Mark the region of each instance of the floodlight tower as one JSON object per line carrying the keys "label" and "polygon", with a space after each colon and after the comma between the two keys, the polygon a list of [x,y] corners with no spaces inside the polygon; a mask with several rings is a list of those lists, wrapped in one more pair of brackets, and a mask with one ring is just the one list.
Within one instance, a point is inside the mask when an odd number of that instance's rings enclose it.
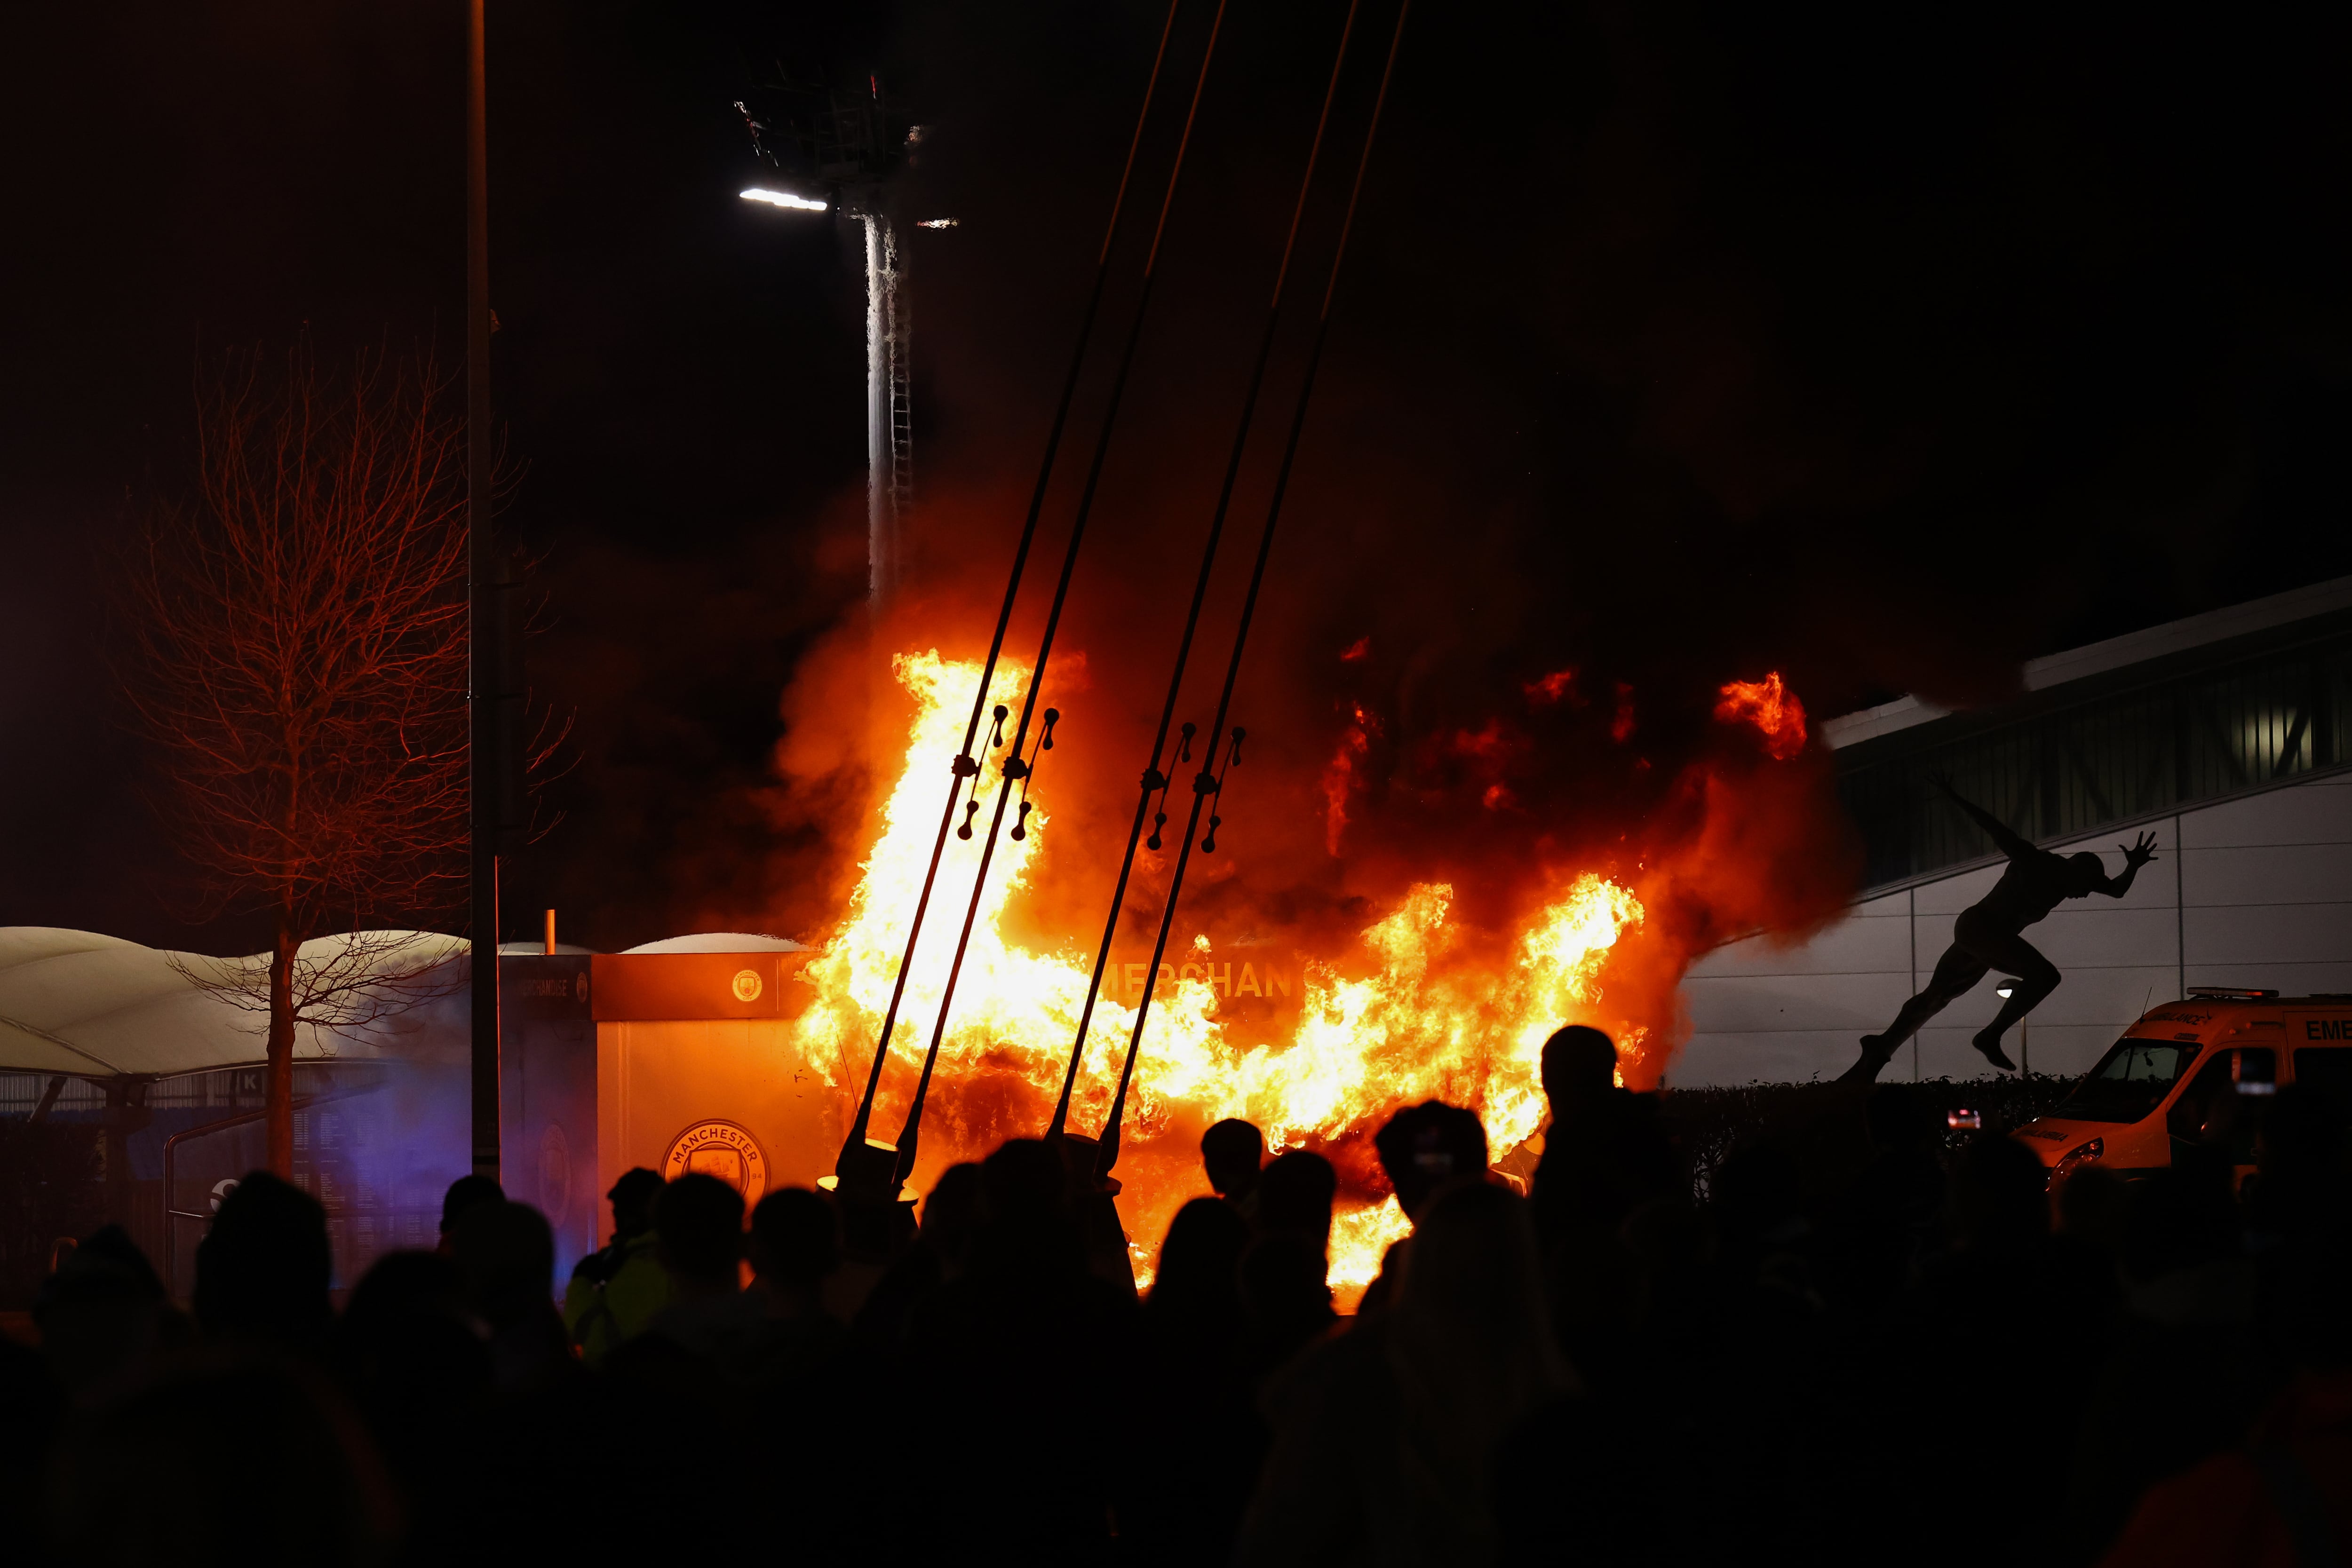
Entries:
{"label": "floodlight tower", "polygon": [[[744,190],[741,197],[794,210],[837,213],[862,225],[866,261],[867,376],[866,392],[868,496],[869,608],[877,614],[897,590],[904,562],[903,526],[913,503],[910,378],[910,319],[904,288],[905,263],[888,200],[892,177],[910,161],[922,132],[887,106],[877,78],[869,76],[859,86],[817,89],[780,82],[771,90],[786,96],[790,129],[782,135],[738,101],[761,160],[783,170],[788,139],[800,144],[792,163],[814,167],[814,179],[827,191],[828,200],[763,187]],[[789,111],[805,107],[806,120]]]}
{"label": "floodlight tower", "polygon": [[877,78],[869,75],[862,85],[831,89],[814,124],[818,175],[840,193],[840,210],[863,226],[866,271],[866,295],[869,602],[877,612],[896,591],[903,560],[902,524],[912,505],[910,323],[904,290],[903,260],[888,202],[888,184],[920,136],[919,128],[894,126]]}

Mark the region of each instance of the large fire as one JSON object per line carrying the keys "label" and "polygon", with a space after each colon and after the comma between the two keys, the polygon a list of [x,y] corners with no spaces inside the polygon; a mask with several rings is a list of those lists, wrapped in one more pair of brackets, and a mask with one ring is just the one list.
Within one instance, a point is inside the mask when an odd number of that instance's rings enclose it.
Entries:
{"label": "large fire", "polygon": [[[1346,1303],[1378,1272],[1383,1249],[1406,1228],[1393,1200],[1360,1197],[1369,1135],[1396,1108],[1435,1096],[1478,1110],[1497,1158],[1538,1132],[1544,1111],[1538,1070],[1542,1041],[1564,1021],[1601,1023],[1638,1051],[1643,1030],[1602,1014],[1601,972],[1621,936],[1645,917],[1632,891],[1589,872],[1568,878],[1534,915],[1505,965],[1459,962],[1451,885],[1423,882],[1363,933],[1361,963],[1301,965],[1298,1016],[1284,1025],[1238,1019],[1205,977],[1171,977],[1156,993],[1125,1121],[1119,1207],[1141,1277],[1177,1207],[1205,1190],[1196,1151],[1200,1132],[1220,1117],[1244,1116],[1264,1129],[1271,1148],[1316,1147],[1340,1162],[1344,1189],[1333,1237],[1330,1281]],[[1092,963],[1077,941],[1047,952],[1009,938],[1004,915],[1048,851],[1051,814],[1040,807],[1022,841],[1000,842],[974,926],[926,1115],[914,1186],[924,1190],[949,1162],[981,1157],[1005,1138],[1040,1133],[1063,1074]],[[846,1097],[861,1085],[893,983],[935,831],[945,761],[954,756],[979,669],[930,652],[895,658],[894,674],[916,701],[903,765],[881,810],[881,827],[841,922],[803,972],[818,995],[800,1020],[802,1053]],[[887,1066],[873,1126],[885,1138],[899,1125],[935,1020],[982,843],[950,837]],[[1105,988],[1073,1102],[1072,1128],[1091,1134],[1106,1116],[1135,1012]],[[1002,664],[991,701],[1017,704],[1028,671]],[[1206,952],[1209,936],[1180,923],[1174,947]]]}

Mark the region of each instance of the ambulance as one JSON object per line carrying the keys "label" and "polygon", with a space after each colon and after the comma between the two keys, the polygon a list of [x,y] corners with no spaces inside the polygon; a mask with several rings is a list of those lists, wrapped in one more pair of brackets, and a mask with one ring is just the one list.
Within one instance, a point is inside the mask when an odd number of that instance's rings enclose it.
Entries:
{"label": "ambulance", "polygon": [[2136,1021],[2053,1113],[2028,1123],[2013,1135],[2040,1154],[2054,1182],[2093,1163],[2127,1179],[2171,1165],[2175,1150],[2205,1143],[2226,1147],[2242,1178],[2254,1165],[2254,1143],[2268,1100],[2284,1085],[2302,1082],[2352,1111],[2352,993],[2284,998],[2275,990],[2193,987],[2187,999],[2158,1007]]}

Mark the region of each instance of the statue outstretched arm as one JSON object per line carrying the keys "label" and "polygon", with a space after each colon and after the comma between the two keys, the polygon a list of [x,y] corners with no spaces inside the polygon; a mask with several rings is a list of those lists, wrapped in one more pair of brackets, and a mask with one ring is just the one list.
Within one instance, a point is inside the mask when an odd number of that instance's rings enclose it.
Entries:
{"label": "statue outstretched arm", "polygon": [[2140,868],[2156,858],[2154,834],[2144,831],[2138,835],[2135,844],[2128,846],[2118,844],[2126,858],[2125,869],[2117,875],[2105,879],[2098,889],[2109,896],[2120,898],[2127,892]]}
{"label": "statue outstretched arm", "polygon": [[1939,775],[1931,779],[1930,782],[1982,829],[2007,857],[2013,861],[2028,858],[2039,852],[2034,846],[1990,813],[1958,794],[1946,779]]}

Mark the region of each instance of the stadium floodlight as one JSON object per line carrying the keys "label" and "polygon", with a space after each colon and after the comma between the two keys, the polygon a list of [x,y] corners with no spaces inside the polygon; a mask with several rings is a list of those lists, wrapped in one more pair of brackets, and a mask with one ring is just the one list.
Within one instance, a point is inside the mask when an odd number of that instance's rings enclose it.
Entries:
{"label": "stadium floodlight", "polygon": [[822,213],[828,210],[828,203],[761,187],[751,187],[740,192],[740,199],[760,202],[792,210]]}

